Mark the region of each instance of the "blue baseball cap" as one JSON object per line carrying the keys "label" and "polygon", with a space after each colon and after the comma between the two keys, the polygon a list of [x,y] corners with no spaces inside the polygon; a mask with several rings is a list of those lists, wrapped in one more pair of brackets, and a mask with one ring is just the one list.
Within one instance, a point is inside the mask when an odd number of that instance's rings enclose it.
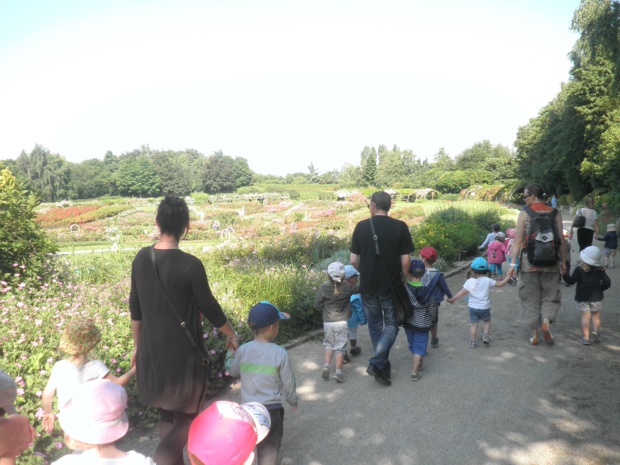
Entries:
{"label": "blue baseball cap", "polygon": [[354,276],[359,276],[359,272],[351,265],[346,265],[344,266],[345,274],[345,279],[349,279]]}
{"label": "blue baseball cap", "polygon": [[419,259],[415,259],[410,261],[409,272],[412,275],[414,275],[413,271],[416,270],[421,270],[422,273],[426,272],[425,271],[425,267],[424,263],[420,260]]}
{"label": "blue baseball cap", "polygon": [[488,267],[487,262],[483,257],[479,257],[475,259],[474,259],[471,265],[471,268],[477,271],[488,271]]}
{"label": "blue baseball cap", "polygon": [[289,319],[291,315],[279,311],[275,305],[267,301],[262,301],[251,308],[248,317],[248,324],[251,329],[255,330],[267,327],[282,319]]}

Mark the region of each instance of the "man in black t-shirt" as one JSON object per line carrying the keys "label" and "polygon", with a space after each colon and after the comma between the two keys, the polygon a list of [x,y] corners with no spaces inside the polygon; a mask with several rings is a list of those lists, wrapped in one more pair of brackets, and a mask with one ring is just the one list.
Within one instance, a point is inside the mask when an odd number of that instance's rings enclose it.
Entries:
{"label": "man in black t-shirt", "polygon": [[367,373],[375,378],[377,382],[389,386],[391,384],[389,352],[397,337],[398,325],[395,317],[391,286],[406,278],[409,268],[410,254],[415,250],[409,229],[404,222],[389,217],[388,212],[391,206],[391,196],[385,192],[376,192],[371,196],[370,210],[371,218],[359,222],[354,229],[350,250],[350,262],[360,273],[360,290],[363,306],[368,322],[368,327],[374,353],[369,362]]}

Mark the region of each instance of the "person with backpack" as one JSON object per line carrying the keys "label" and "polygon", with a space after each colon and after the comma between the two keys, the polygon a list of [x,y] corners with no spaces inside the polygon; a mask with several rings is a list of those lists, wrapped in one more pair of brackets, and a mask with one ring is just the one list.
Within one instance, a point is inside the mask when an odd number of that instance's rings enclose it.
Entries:
{"label": "person with backpack", "polygon": [[543,188],[535,183],[525,186],[523,196],[526,206],[518,215],[516,236],[511,251],[511,256],[515,260],[510,266],[508,274],[511,278],[515,273],[516,259],[520,260],[519,270],[518,293],[521,300],[521,324],[531,329],[530,345],[539,345],[538,328],[541,329],[545,343],[553,346],[554,340],[549,328],[555,320],[561,305],[561,292],[558,272],[563,275],[566,270],[566,244],[562,233],[563,229],[561,213],[556,209],[545,204]]}

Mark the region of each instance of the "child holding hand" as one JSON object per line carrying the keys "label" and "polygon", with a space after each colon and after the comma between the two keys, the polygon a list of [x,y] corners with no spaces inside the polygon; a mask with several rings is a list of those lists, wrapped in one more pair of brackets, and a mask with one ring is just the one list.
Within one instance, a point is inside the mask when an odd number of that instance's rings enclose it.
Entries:
{"label": "child holding hand", "polygon": [[503,287],[509,282],[509,276],[501,281],[495,281],[487,276],[489,271],[486,260],[482,257],[478,257],[471,263],[471,271],[472,277],[467,280],[461,290],[453,297],[448,299],[448,303],[452,304],[465,295],[469,293],[469,300],[470,332],[469,347],[474,349],[477,345],[477,333],[480,320],[484,321],[484,331],[482,340],[485,346],[489,347],[490,341],[491,319],[489,292],[492,287]]}
{"label": "child holding hand", "polygon": [[44,413],[43,420],[43,428],[49,433],[53,431],[55,418],[52,408],[53,397],[57,392],[58,400],[58,410],[61,412],[74,393],[78,386],[89,381],[100,379],[107,379],[121,386],[125,385],[135,374],[135,366],[119,377],[113,375],[102,361],[89,359],[89,354],[100,341],[101,334],[99,329],[92,320],[85,318],[79,318],[69,322],[66,326],[60,342],[60,350],[68,354],[69,358],[55,363],[42,397],[42,403]]}
{"label": "child holding hand", "polygon": [[[582,345],[590,345],[590,334],[596,343],[600,343],[600,336],[599,334],[601,322],[601,312],[603,296],[603,292],[611,287],[611,282],[605,271],[605,267],[601,263],[601,252],[599,248],[595,246],[589,246],[580,252],[581,263],[575,268],[571,277],[567,273],[563,275],[563,279],[570,284],[577,283],[575,295],[576,307],[581,313]],[[590,328],[591,324],[593,330],[591,334]]]}

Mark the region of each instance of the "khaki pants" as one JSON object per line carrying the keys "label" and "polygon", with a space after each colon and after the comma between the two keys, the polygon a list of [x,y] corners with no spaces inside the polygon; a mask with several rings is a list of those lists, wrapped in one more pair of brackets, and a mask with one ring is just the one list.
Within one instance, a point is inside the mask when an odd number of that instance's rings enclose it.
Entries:
{"label": "khaki pants", "polygon": [[520,274],[518,285],[518,293],[521,300],[521,323],[524,327],[533,328],[539,328],[544,320],[555,321],[561,304],[561,296],[559,275],[558,272],[528,272]]}

